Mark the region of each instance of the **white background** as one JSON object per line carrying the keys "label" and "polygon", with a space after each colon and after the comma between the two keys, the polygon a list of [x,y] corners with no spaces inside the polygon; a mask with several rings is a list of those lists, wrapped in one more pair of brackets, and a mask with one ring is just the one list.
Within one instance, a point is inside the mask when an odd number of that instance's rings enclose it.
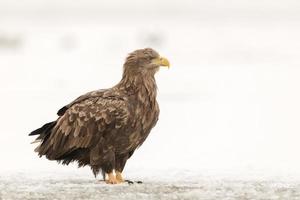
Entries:
{"label": "white background", "polygon": [[147,140],[128,162],[126,169],[173,169],[196,170],[204,173],[211,170],[220,173],[236,172],[243,173],[259,173],[272,174],[277,176],[289,174],[296,176],[300,173],[299,143],[300,137],[300,95],[299,91],[300,81],[300,2],[295,0],[281,1],[237,1],[194,1],[190,0],[146,1],[67,1],[45,1],[31,0],[24,1],[0,0],[0,122],[0,171],[8,171],[74,170],[77,166],[65,167],[37,156],[33,151],[35,145],[29,144],[34,138],[26,136],[33,130],[47,122],[56,119],[57,110],[85,92],[97,89],[110,87],[117,83],[121,76],[123,61],[128,53],[139,48],[152,47],[170,60],[171,64],[170,70],[162,69],[156,76],[159,89],[158,97],[161,113],[159,122]]}

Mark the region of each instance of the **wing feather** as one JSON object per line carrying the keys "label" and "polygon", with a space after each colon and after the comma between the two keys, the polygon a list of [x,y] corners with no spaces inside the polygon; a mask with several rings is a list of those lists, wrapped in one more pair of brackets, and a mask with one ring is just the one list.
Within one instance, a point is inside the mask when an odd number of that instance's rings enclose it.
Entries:
{"label": "wing feather", "polygon": [[105,136],[108,132],[114,133],[114,131],[110,131],[108,130],[118,129],[127,124],[128,122],[129,111],[125,101],[119,98],[96,97],[92,96],[74,104],[73,104],[61,115],[51,133],[49,140],[45,141],[46,143],[40,147],[45,148],[41,151],[48,154],[47,157],[55,159],[80,148],[89,148],[97,143],[98,140]]}
{"label": "wing feather", "polygon": [[57,113],[57,115],[61,116],[64,115],[67,110],[75,104],[79,103],[83,101],[92,97],[99,97],[103,96],[103,95],[106,90],[98,90],[90,92],[89,92],[85,94],[80,96],[73,101],[67,105],[61,108]]}

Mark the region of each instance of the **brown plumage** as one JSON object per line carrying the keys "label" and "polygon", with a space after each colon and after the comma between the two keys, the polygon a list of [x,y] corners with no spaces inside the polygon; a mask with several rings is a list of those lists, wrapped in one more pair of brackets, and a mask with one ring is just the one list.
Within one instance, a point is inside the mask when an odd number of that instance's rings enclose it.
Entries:
{"label": "brown plumage", "polygon": [[40,128],[29,134],[32,135],[39,135],[36,140],[42,142],[35,150],[40,157],[44,155],[50,160],[56,160],[64,164],[68,164],[74,161],[78,162],[79,167],[89,165],[95,176],[101,171],[103,175],[108,174],[108,183],[116,184],[123,181],[121,174],[127,161],[138,147],[143,143],[158,120],[159,112],[159,108],[156,99],[157,88],[154,76],[160,66],[169,66],[168,60],[159,56],[157,52],[150,48],[135,50],[127,57],[123,67],[123,76],[120,82],[110,89],[98,90],[90,92],[79,97],[69,104],[60,109],[57,114],[59,116],[57,120],[46,124]]}

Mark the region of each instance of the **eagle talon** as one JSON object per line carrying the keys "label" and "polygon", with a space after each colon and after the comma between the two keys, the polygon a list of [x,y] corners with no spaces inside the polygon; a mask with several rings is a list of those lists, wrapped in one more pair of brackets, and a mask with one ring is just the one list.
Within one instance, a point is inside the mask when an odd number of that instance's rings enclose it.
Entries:
{"label": "eagle talon", "polygon": [[130,185],[135,183],[140,184],[144,183],[141,181],[137,181],[125,180],[125,182],[126,182]]}
{"label": "eagle talon", "polygon": [[134,184],[134,182],[130,180],[125,180],[125,182],[126,182],[130,185]]}

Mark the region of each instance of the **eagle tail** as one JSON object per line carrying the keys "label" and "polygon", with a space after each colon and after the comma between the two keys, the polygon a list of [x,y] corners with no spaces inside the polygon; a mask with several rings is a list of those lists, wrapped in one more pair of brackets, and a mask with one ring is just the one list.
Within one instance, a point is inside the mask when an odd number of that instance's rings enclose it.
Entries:
{"label": "eagle tail", "polygon": [[43,142],[50,136],[52,128],[56,125],[57,121],[53,121],[51,122],[50,122],[42,126],[42,127],[35,130],[30,133],[29,136],[38,135],[39,135],[33,143]]}
{"label": "eagle tail", "polygon": [[37,129],[33,131],[28,135],[30,136],[36,135],[47,134],[45,135],[49,134],[51,129],[56,125],[56,121],[52,121],[52,122],[47,123],[40,128]]}

